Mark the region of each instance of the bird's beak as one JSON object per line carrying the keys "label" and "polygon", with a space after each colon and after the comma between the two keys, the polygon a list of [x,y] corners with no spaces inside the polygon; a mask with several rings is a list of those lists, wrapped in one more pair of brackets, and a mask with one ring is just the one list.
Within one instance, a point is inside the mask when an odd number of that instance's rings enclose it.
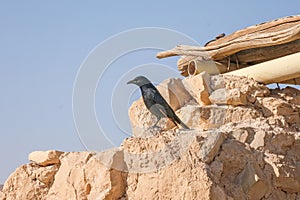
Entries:
{"label": "bird's beak", "polygon": [[132,81],[127,82],[127,84],[134,84],[134,80],[130,80]]}

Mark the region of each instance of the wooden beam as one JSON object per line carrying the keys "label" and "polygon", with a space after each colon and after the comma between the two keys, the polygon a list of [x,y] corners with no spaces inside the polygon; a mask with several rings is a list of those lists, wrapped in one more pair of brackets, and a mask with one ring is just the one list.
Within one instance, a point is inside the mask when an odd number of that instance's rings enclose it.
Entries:
{"label": "wooden beam", "polygon": [[163,58],[167,57],[180,55],[191,56],[196,56],[200,59],[207,60],[221,60],[242,50],[257,48],[276,45],[282,44],[294,41],[300,39],[300,21],[292,27],[282,30],[270,30],[266,33],[255,33],[248,35],[241,36],[241,37],[231,41],[221,44],[214,46],[205,46],[207,47],[195,46],[179,45],[171,50],[157,53],[157,58]]}

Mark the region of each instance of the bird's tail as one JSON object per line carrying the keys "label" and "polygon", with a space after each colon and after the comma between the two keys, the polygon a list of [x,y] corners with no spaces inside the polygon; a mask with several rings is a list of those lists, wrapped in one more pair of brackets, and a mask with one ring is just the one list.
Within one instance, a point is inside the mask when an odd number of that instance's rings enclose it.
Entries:
{"label": "bird's tail", "polygon": [[175,122],[176,120],[175,124],[178,124],[185,129],[191,129],[181,121],[177,115],[175,115]]}

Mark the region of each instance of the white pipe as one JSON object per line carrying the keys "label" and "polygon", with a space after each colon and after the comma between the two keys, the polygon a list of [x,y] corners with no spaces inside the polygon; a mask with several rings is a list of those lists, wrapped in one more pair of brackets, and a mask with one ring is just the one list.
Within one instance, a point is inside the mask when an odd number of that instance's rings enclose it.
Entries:
{"label": "white pipe", "polygon": [[277,83],[300,77],[300,53],[297,53],[282,57],[272,60],[261,63],[251,66],[237,70],[227,73],[224,74],[226,75],[230,75],[245,76],[250,77],[257,81],[265,84],[276,83]]}

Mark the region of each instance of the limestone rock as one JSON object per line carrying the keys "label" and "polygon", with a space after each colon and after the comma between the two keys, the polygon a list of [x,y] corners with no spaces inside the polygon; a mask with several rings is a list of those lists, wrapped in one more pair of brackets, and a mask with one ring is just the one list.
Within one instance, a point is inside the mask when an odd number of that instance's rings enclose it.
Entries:
{"label": "limestone rock", "polygon": [[201,160],[208,164],[210,164],[214,159],[218,152],[226,137],[224,133],[216,131],[210,131],[212,132],[207,132],[206,140],[204,142],[200,150],[200,156]]}
{"label": "limestone rock", "polygon": [[243,105],[247,105],[248,103],[246,94],[242,93],[241,92],[241,91],[237,89],[227,90],[226,88],[222,88],[212,92],[212,93],[209,97],[210,101],[215,104],[234,105],[234,106]]}
{"label": "limestone rock", "polygon": [[258,98],[258,100],[262,106],[263,112],[265,116],[275,115],[280,116],[278,115],[286,116],[291,115],[294,111],[292,106],[286,102],[284,100],[273,97],[267,97],[263,98]]}
{"label": "limestone rock", "polygon": [[[0,195],[0,200],[21,199],[40,199],[44,200],[59,199],[89,199],[93,200],[107,199],[188,199],[233,200],[237,199],[246,200],[262,199],[267,200],[280,199],[300,199],[300,121],[299,90],[291,88],[269,90],[267,87],[244,77],[226,76],[220,75],[208,77],[205,73],[183,81],[183,85],[179,79],[170,79],[161,86],[162,93],[174,108],[178,117],[192,129],[175,129],[173,125],[168,125],[168,119],[161,120],[159,129],[151,127],[157,119],[145,107],[141,99],[133,103],[129,110],[130,119],[133,126],[133,137],[126,138],[119,147],[101,152],[76,152],[64,153],[55,151],[35,152],[29,155],[30,163],[17,168],[15,172],[9,176]],[[226,92],[224,96],[215,94]],[[210,104],[210,98],[214,104]],[[178,96],[177,101],[174,96]]]}
{"label": "limestone rock", "polygon": [[43,168],[33,163],[29,163],[17,168],[15,172],[9,176],[3,188],[3,199],[42,199],[47,194],[50,187],[54,179],[54,176],[58,168],[54,165]]}
{"label": "limestone rock", "polygon": [[[140,99],[138,100],[133,102],[129,109],[129,115],[132,128],[132,134],[136,136],[140,136],[139,134],[143,133],[157,121],[156,117],[149,112],[146,107],[142,99]],[[162,126],[163,126],[162,123],[164,122],[161,122],[157,125]]]}
{"label": "limestone rock", "polygon": [[256,149],[260,147],[263,147],[264,146],[264,142],[266,133],[263,131],[259,131],[255,133],[254,136],[254,137],[250,145],[251,147]]}
{"label": "limestone rock", "polygon": [[251,107],[241,107],[223,106],[211,105],[205,106],[201,106],[187,105],[176,112],[179,118],[191,128],[201,129],[208,130],[221,127],[223,125],[234,121],[235,122],[243,121],[244,120],[255,119],[263,116],[262,113],[256,110]]}
{"label": "limestone rock", "polygon": [[171,78],[164,81],[157,86],[157,88],[161,94],[166,100],[172,108],[172,109],[176,111],[178,109],[183,106],[187,103],[192,99],[192,97],[188,91],[185,88],[183,84],[181,79],[177,78]]}
{"label": "limestone rock", "polygon": [[256,174],[255,168],[248,162],[245,167],[243,171],[237,176],[237,183],[241,185],[244,192],[248,198],[249,199],[253,200],[258,199],[260,199],[265,195],[268,190],[268,185],[262,181],[258,174]]}
{"label": "limestone rock", "polygon": [[275,90],[274,90],[273,94],[276,96],[277,95],[283,98],[289,103],[294,104],[300,106],[300,91],[298,89],[291,87],[287,87],[279,91]]}
{"label": "limestone rock", "polygon": [[105,167],[101,162],[96,156],[89,152],[83,152],[79,153],[73,152],[75,153],[66,153],[61,159],[61,165],[55,177],[55,180],[47,195],[45,197],[46,200],[56,199],[60,197],[64,199],[117,199],[121,197],[124,193],[126,185],[123,179],[124,173],[120,172],[116,170]]}
{"label": "limestone rock", "polygon": [[2,193],[3,185],[0,185],[0,199],[3,199],[4,198],[4,194]]}
{"label": "limestone rock", "polygon": [[235,106],[244,105],[248,105],[254,103],[256,98],[265,96],[270,93],[268,88],[252,80],[245,77],[229,76],[218,75],[211,78],[211,83],[215,82],[215,84],[211,84],[212,90],[210,94],[209,99],[211,103],[223,105],[231,105]]}
{"label": "limestone rock", "polygon": [[50,150],[48,151],[35,151],[29,154],[28,159],[41,166],[46,166],[55,164],[59,164],[59,156],[64,153],[60,151]]}
{"label": "limestone rock", "polygon": [[183,81],[184,86],[187,90],[193,97],[197,102],[200,105],[207,105],[211,104],[209,97],[210,91],[211,93],[210,84],[210,76],[208,73],[204,72],[201,73],[195,76],[186,78]]}
{"label": "limestone rock", "polygon": [[[222,199],[226,199],[228,197],[223,188],[213,184],[213,182],[208,173],[209,166],[201,160],[207,156],[211,159],[219,152],[219,148],[225,138],[225,135],[215,134],[210,134],[200,131],[195,132],[190,132],[190,134],[194,134],[192,138],[192,142],[187,150],[182,152],[182,155],[171,163],[160,170],[149,173],[129,173],[127,179],[127,186],[128,184],[127,195],[128,199],[141,199],[141,195],[143,199],[211,199],[212,197],[216,199],[222,197]],[[141,148],[141,146],[149,146],[153,140],[148,139],[146,140],[140,140],[141,143],[133,149],[132,143],[124,144],[127,148],[131,148],[131,151],[135,152],[139,152],[147,153],[147,148]],[[204,180],[205,184],[201,184],[199,188],[199,183],[203,182]],[[163,147],[153,147],[156,149],[160,149]],[[164,137],[163,135],[155,137]],[[152,147],[150,151],[154,151]]]}

